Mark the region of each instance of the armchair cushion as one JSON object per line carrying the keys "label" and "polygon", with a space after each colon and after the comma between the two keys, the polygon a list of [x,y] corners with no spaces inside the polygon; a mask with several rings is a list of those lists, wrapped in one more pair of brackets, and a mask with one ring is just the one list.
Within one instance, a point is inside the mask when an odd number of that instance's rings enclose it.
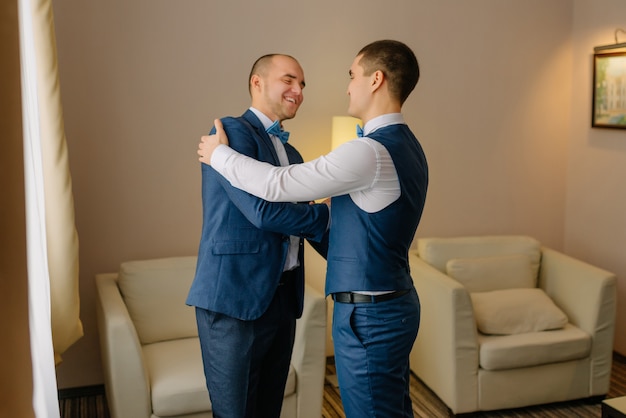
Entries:
{"label": "armchair cushion", "polygon": [[129,261],[121,263],[118,282],[121,293],[142,345],[156,342],[182,338],[197,337],[197,331],[194,309],[185,304],[186,297],[195,273],[196,257],[188,256],[186,257],[173,257],[150,260]]}
{"label": "armchair cushion", "polygon": [[[178,340],[159,342],[143,346],[143,352],[150,374],[151,398],[154,414],[161,417],[170,416],[177,416],[192,413],[198,413],[212,409],[206,386],[204,372],[201,366],[201,353],[198,338],[187,338]],[[285,390],[285,397],[292,395],[296,392],[296,374],[293,365],[291,365]]]}
{"label": "armchair cushion", "polygon": [[177,416],[192,413],[198,413],[212,410],[206,386],[201,360],[200,344],[197,337],[159,342],[143,346],[142,349],[147,368],[150,372],[149,376],[151,389],[150,394],[153,414],[160,417],[169,416]]}
{"label": "armchair cushion", "polygon": [[532,288],[536,287],[537,277],[536,270],[533,269],[530,258],[524,253],[491,257],[463,258],[450,259],[446,264],[446,270],[447,274],[464,285],[469,292],[484,292],[502,289],[517,288]]}
{"label": "armchair cushion", "polygon": [[517,254],[526,254],[531,261],[534,276],[538,275],[541,258],[541,245],[535,238],[524,236],[485,236],[483,237],[426,238],[418,240],[417,245],[419,256],[429,264],[445,274],[447,261],[454,258],[489,257]]}
{"label": "armchair cushion", "polygon": [[568,323],[568,318],[551,300],[541,288],[516,288],[483,292],[470,293],[478,330],[484,334],[503,335],[543,331],[563,328]]}
{"label": "armchair cushion", "polygon": [[590,335],[568,323],[563,329],[548,331],[501,336],[478,334],[478,341],[480,346],[479,359],[480,368],[486,370],[506,370],[558,363],[587,358],[590,354],[592,341]]}

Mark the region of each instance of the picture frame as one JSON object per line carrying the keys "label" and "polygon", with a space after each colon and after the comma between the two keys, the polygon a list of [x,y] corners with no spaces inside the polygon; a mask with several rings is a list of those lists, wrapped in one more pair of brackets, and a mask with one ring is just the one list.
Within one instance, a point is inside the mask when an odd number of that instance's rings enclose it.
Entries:
{"label": "picture frame", "polygon": [[593,82],[592,127],[601,128],[626,129],[626,52],[616,52],[612,53],[594,53]]}

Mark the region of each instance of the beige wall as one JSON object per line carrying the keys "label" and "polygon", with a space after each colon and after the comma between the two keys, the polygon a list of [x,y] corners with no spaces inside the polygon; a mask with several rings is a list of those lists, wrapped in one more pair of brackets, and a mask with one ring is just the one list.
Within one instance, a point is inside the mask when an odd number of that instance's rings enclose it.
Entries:
{"label": "beige wall", "polygon": [[[604,0],[600,2],[576,0],[574,18],[574,58],[572,87],[573,107],[568,155],[567,200],[565,222],[565,251],[614,272],[618,275],[618,300],[617,331],[615,335],[615,349],[621,353],[626,353],[626,189],[623,182],[626,178],[626,131],[621,130],[590,128],[592,95],[593,57],[593,47],[615,43],[614,33],[616,28],[626,29],[626,3],[619,0]],[[626,42],[626,35],[621,32],[618,36],[619,42]]]}
{"label": "beige wall", "polygon": [[[570,226],[575,195],[569,182],[576,180],[570,166],[575,156],[570,141],[573,123],[571,102],[580,96],[575,83],[579,40],[587,35],[576,30],[586,24],[585,14],[573,13],[584,6],[570,0],[472,0],[396,0],[386,3],[364,0],[300,2],[273,0],[262,2],[235,0],[226,2],[150,0],[91,2],[54,0],[61,83],[75,194],[77,226],[80,239],[82,317],[86,336],[64,355],[64,363],[58,368],[59,388],[102,383],[95,325],[93,274],[116,269],[122,260],[196,253],[200,227],[200,177],[195,151],[199,136],[208,130],[214,117],[239,114],[250,104],[245,83],[252,60],[269,51],[296,55],[306,71],[305,101],[296,119],[287,123],[294,142],[308,160],[330,150],[331,116],[345,114],[348,68],[359,47],[380,38],[400,39],[414,48],[421,62],[422,79],[404,108],[405,117],[422,142],[430,162],[431,184],[423,220],[418,232],[419,236],[500,233],[526,233],[557,249],[567,248],[587,256],[589,251],[578,251],[576,244],[586,245],[587,230],[577,237]],[[611,231],[625,227],[623,217],[581,211],[577,223],[612,225]],[[619,257],[616,252],[593,259],[602,267],[614,268]],[[323,263],[311,256],[309,270],[323,272]],[[311,273],[312,284],[321,289],[324,282]],[[587,146],[583,137],[579,158],[586,158]],[[590,82],[584,74],[580,83],[587,90]],[[574,106],[589,106],[587,97]],[[599,146],[606,153],[617,150]]]}

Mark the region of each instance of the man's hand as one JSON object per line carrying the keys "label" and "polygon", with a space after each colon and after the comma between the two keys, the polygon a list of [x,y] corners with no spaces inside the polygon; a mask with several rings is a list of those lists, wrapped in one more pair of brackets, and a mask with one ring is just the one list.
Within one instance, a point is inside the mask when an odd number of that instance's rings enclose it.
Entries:
{"label": "man's hand", "polygon": [[200,156],[199,161],[208,165],[210,165],[212,155],[217,146],[222,144],[228,146],[229,144],[228,138],[224,130],[221,120],[215,119],[214,123],[216,131],[216,133],[212,135],[202,136],[199,145],[197,153]]}

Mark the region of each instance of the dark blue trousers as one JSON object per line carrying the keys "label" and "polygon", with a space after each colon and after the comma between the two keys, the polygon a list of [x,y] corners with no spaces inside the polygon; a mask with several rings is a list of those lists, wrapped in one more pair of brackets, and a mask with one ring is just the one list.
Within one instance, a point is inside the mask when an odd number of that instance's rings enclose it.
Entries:
{"label": "dark blue trousers", "polygon": [[279,418],[281,410],[294,341],[296,320],[294,295],[291,283],[279,286],[269,308],[259,319],[252,321],[244,321],[196,307],[196,316],[206,380],[215,418]]}
{"label": "dark blue trousers", "polygon": [[420,305],[416,291],[414,290],[398,298],[378,303],[352,304],[335,302],[334,307],[332,332],[339,388],[344,409],[347,418],[362,418],[366,417],[387,418],[395,417],[402,418],[413,417],[409,388],[410,382],[409,355],[418,332],[420,317]]}

